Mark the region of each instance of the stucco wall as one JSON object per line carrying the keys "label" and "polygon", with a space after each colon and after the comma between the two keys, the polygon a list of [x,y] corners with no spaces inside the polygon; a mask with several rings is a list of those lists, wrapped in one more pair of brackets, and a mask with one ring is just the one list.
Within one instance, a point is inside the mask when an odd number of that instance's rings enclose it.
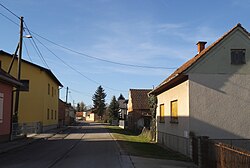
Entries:
{"label": "stucco wall", "polygon": [[0,142],[3,141],[7,141],[9,137],[10,131],[11,113],[11,102],[12,86],[5,84],[0,81],[0,93],[4,94],[3,95],[3,119],[0,123]]}
{"label": "stucco wall", "polygon": [[[179,85],[167,91],[162,93],[157,96],[158,101],[157,112],[157,131],[173,134],[180,136],[184,136],[184,131],[188,131],[189,127],[189,123],[188,119],[189,113],[189,97],[188,95],[189,83],[190,82],[186,81]],[[170,123],[170,102],[175,100],[178,100],[178,124],[172,123]],[[160,124],[159,120],[160,114],[160,110],[159,108],[161,104],[164,104],[165,122]]]}
{"label": "stucco wall", "polygon": [[[29,92],[20,92],[19,112],[18,115],[19,123],[36,122],[41,122],[45,126],[53,125],[51,126],[58,125],[58,98],[59,100],[58,84],[49,76],[47,72],[46,72],[40,68],[22,61],[21,79],[29,80]],[[2,63],[2,68],[7,71],[10,61],[11,61],[11,57],[4,55],[0,55],[0,59]],[[11,71],[11,76],[17,76],[16,74],[17,64],[17,60],[15,60]],[[47,109],[49,109],[50,113],[49,119],[47,119]],[[48,82],[50,85],[50,95],[48,95]],[[53,110],[53,119],[51,119],[51,110]],[[54,94],[52,97],[52,85],[54,90]],[[56,112],[56,118],[55,115],[55,110]]]}
{"label": "stucco wall", "polygon": [[250,126],[250,75],[234,74],[189,74],[190,84],[190,130],[199,135],[208,136],[211,138],[250,138],[249,130]]}
{"label": "stucco wall", "polygon": [[[250,51],[250,38],[240,29],[233,32],[211,50],[190,69],[186,73],[188,74],[190,82],[190,130],[195,132],[196,134],[208,136],[211,138],[250,138],[249,130],[250,126]],[[246,64],[238,65],[231,65],[231,49],[245,49]]]}

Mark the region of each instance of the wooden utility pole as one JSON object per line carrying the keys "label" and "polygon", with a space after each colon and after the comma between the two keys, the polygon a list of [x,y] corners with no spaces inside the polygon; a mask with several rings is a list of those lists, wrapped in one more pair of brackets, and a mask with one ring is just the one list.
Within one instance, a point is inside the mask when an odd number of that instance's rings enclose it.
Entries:
{"label": "wooden utility pole", "polygon": [[[23,18],[21,15],[20,20],[20,30],[19,45],[18,63],[17,74],[17,78],[20,82],[21,78],[21,70],[22,54],[22,50],[23,34]],[[18,122],[18,118],[19,104],[19,99],[20,89],[20,85],[17,89],[16,93],[15,102],[15,108],[13,120],[14,122]]]}

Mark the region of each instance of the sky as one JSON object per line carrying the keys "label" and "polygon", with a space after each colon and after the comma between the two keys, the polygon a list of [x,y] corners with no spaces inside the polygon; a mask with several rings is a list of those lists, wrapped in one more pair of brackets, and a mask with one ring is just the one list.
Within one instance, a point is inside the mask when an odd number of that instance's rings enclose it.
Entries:
{"label": "sky", "polygon": [[[18,16],[23,16],[27,28],[31,31],[32,39],[24,38],[23,58],[31,62],[50,69],[63,85],[60,91],[60,98],[65,101],[66,97],[66,87],[69,88],[68,102],[75,104],[82,101],[87,105],[92,105],[92,97],[98,86],[102,85],[107,95],[105,103],[110,103],[112,96],[119,97],[120,93],[127,99],[129,89],[151,89],[157,86],[177,68],[197,54],[196,42],[201,41],[206,41],[208,46],[239,23],[250,32],[249,12],[250,6],[250,0],[188,0],[73,0],[45,0],[41,1],[29,0],[0,0],[0,3],[6,7]],[[13,54],[19,40],[19,20],[0,5],[0,50]],[[125,64],[158,68],[147,68],[127,66],[118,64]],[[35,51],[33,40],[40,51]],[[29,34],[26,28],[25,34]]]}

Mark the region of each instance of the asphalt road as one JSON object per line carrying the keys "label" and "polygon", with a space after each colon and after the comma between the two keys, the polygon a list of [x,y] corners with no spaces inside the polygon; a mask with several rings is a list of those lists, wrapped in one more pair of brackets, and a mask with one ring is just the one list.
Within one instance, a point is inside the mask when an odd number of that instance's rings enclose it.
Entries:
{"label": "asphalt road", "polygon": [[105,128],[101,124],[89,123],[81,123],[80,125],[71,127],[63,133],[57,134],[50,138],[45,140],[40,140],[36,142],[29,145],[23,147],[17,150],[13,151],[0,155],[0,167],[17,168],[81,168],[79,167],[88,168],[115,168],[130,167],[129,163],[124,161],[123,156],[120,155],[119,149],[116,143],[112,138]]}

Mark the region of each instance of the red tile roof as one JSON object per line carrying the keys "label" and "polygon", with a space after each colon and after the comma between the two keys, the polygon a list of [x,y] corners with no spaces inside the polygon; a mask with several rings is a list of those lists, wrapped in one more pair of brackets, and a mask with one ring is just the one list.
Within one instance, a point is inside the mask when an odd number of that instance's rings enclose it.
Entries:
{"label": "red tile roof", "polygon": [[136,110],[149,109],[148,98],[148,93],[152,90],[150,89],[130,89],[130,91],[132,102],[132,106],[133,110]]}
{"label": "red tile roof", "polygon": [[207,51],[208,52],[224,39],[235,30],[235,29],[240,28],[247,34],[250,36],[249,32],[244,28],[242,27],[240,23],[239,23],[229,31],[226,33],[220,38],[209,46],[203,50],[194,57],[189,60],[181,66],[158,86],[153,90],[149,93],[152,94],[157,94],[162,87],[169,84],[170,82],[178,76],[182,75],[184,71],[191,67],[193,65],[201,58],[206,55]]}

